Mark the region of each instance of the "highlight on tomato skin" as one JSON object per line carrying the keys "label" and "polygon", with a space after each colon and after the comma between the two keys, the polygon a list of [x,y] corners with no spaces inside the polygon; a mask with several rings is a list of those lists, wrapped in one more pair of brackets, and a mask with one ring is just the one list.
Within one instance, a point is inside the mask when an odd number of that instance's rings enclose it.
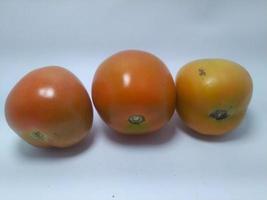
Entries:
{"label": "highlight on tomato skin", "polygon": [[55,147],[62,148],[71,146],[77,144],[88,135],[92,125],[93,117],[93,112],[91,100],[86,90],[78,78],[72,73],[63,67],[53,66],[49,66],[34,70],[24,76],[14,87],[10,92],[6,100],[5,109],[5,113],[6,119],[10,127],[23,139],[30,144],[39,147]]}
{"label": "highlight on tomato skin", "polygon": [[176,79],[176,90],[177,96],[176,109],[181,119],[186,125],[200,134],[207,135],[223,135],[237,128],[245,116],[249,104],[252,96],[253,87],[252,78],[246,69],[240,65],[232,61],[224,59],[201,59],[190,62],[182,67],[177,74]]}
{"label": "highlight on tomato skin", "polygon": [[170,119],[175,109],[175,102],[176,98],[175,85],[174,81],[169,71],[163,62],[158,58],[150,53],[138,50],[126,50],[117,53],[104,60],[95,73],[92,85],[92,96],[93,102],[98,113],[105,123],[110,127],[120,133],[134,135],[149,133],[157,130],[164,126]]}

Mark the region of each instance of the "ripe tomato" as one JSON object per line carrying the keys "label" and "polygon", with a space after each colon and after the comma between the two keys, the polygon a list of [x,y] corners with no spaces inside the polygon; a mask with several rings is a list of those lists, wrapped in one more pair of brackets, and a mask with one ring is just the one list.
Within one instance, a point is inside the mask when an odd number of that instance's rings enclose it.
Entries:
{"label": "ripe tomato", "polygon": [[100,65],[95,74],[92,86],[92,96],[94,104],[101,118],[112,128],[121,133],[130,134],[141,134],[154,131],[162,127],[171,117],[175,109],[175,100],[176,96],[175,91],[175,84],[172,77],[167,68],[161,60],[149,53],[136,50],[126,50],[118,53],[108,58]]}
{"label": "ripe tomato", "polygon": [[181,118],[189,127],[202,134],[209,135],[220,135],[232,130],[238,126],[245,114],[252,95],[252,80],[248,72],[240,65],[231,61],[220,59],[203,59],[191,62],[182,67],[176,77],[177,107],[177,111]]}
{"label": "ripe tomato", "polygon": [[76,76],[62,67],[51,66],[38,69],[31,72],[22,78],[15,86],[7,97],[5,108],[6,119],[10,127],[27,142],[35,146],[42,147],[65,147],[73,145],[82,140],[88,133],[92,124],[93,115],[91,101],[86,90]]}

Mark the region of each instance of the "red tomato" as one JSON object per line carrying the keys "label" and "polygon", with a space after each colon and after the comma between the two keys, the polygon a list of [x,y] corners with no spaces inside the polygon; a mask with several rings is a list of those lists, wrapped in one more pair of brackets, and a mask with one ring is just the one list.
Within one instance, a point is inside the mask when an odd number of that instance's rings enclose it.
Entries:
{"label": "red tomato", "polygon": [[6,118],[9,125],[14,131],[26,141],[34,146],[43,147],[65,147],[73,145],[77,143],[87,136],[92,124],[93,116],[91,101],[87,92],[80,81],[69,71],[61,67],[52,66],[38,69],[31,72],[25,76],[17,83],[8,96],[5,107]]}
{"label": "red tomato", "polygon": [[170,119],[175,109],[175,103],[176,97],[175,84],[171,75],[167,68],[162,61],[150,53],[134,50],[129,50],[120,52],[110,57],[103,62],[97,70],[94,77],[92,88],[92,96],[94,104],[101,118],[112,128],[122,133],[129,134],[141,134],[151,132],[159,129]]}

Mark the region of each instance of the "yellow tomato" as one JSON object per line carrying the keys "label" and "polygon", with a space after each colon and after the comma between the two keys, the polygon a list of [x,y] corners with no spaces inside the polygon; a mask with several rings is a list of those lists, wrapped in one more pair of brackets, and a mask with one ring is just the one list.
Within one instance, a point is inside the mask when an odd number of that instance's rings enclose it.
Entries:
{"label": "yellow tomato", "polygon": [[189,63],[182,67],[176,77],[176,84],[177,100],[176,105],[177,111],[181,118],[186,124],[188,126],[199,133],[207,135],[220,135],[230,131],[237,127],[242,120],[245,114],[252,95],[252,80],[248,72],[240,65],[231,61],[222,59],[201,59]]}

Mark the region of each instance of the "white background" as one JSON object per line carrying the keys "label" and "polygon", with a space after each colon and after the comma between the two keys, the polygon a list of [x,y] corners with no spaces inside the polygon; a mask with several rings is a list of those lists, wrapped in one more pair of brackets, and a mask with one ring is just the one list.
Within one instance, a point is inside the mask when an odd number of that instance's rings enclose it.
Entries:
{"label": "white background", "polygon": [[[169,199],[204,200],[267,200],[267,108],[266,104],[267,86],[267,0],[174,0],[134,1],[112,0],[108,1],[56,0],[39,1],[29,0],[0,0],[0,93],[1,116],[0,127],[0,200],[31,200],[42,199],[63,200],[82,199],[155,200]],[[140,138],[129,138],[116,135],[100,121],[96,112],[90,138],[78,146],[64,150],[45,150],[32,147],[24,142],[7,126],[4,116],[4,104],[7,94],[18,80],[26,73],[33,69],[52,64],[66,67],[78,76],[90,93],[92,77],[97,67],[105,58],[118,51],[129,48],[140,49],[154,53],[165,62],[174,76],[182,65],[194,59],[209,57],[219,57],[234,60],[247,68],[254,80],[254,93],[247,115],[240,127],[225,137],[210,139],[196,136],[189,130],[182,126],[176,115],[166,127],[153,135]]]}

